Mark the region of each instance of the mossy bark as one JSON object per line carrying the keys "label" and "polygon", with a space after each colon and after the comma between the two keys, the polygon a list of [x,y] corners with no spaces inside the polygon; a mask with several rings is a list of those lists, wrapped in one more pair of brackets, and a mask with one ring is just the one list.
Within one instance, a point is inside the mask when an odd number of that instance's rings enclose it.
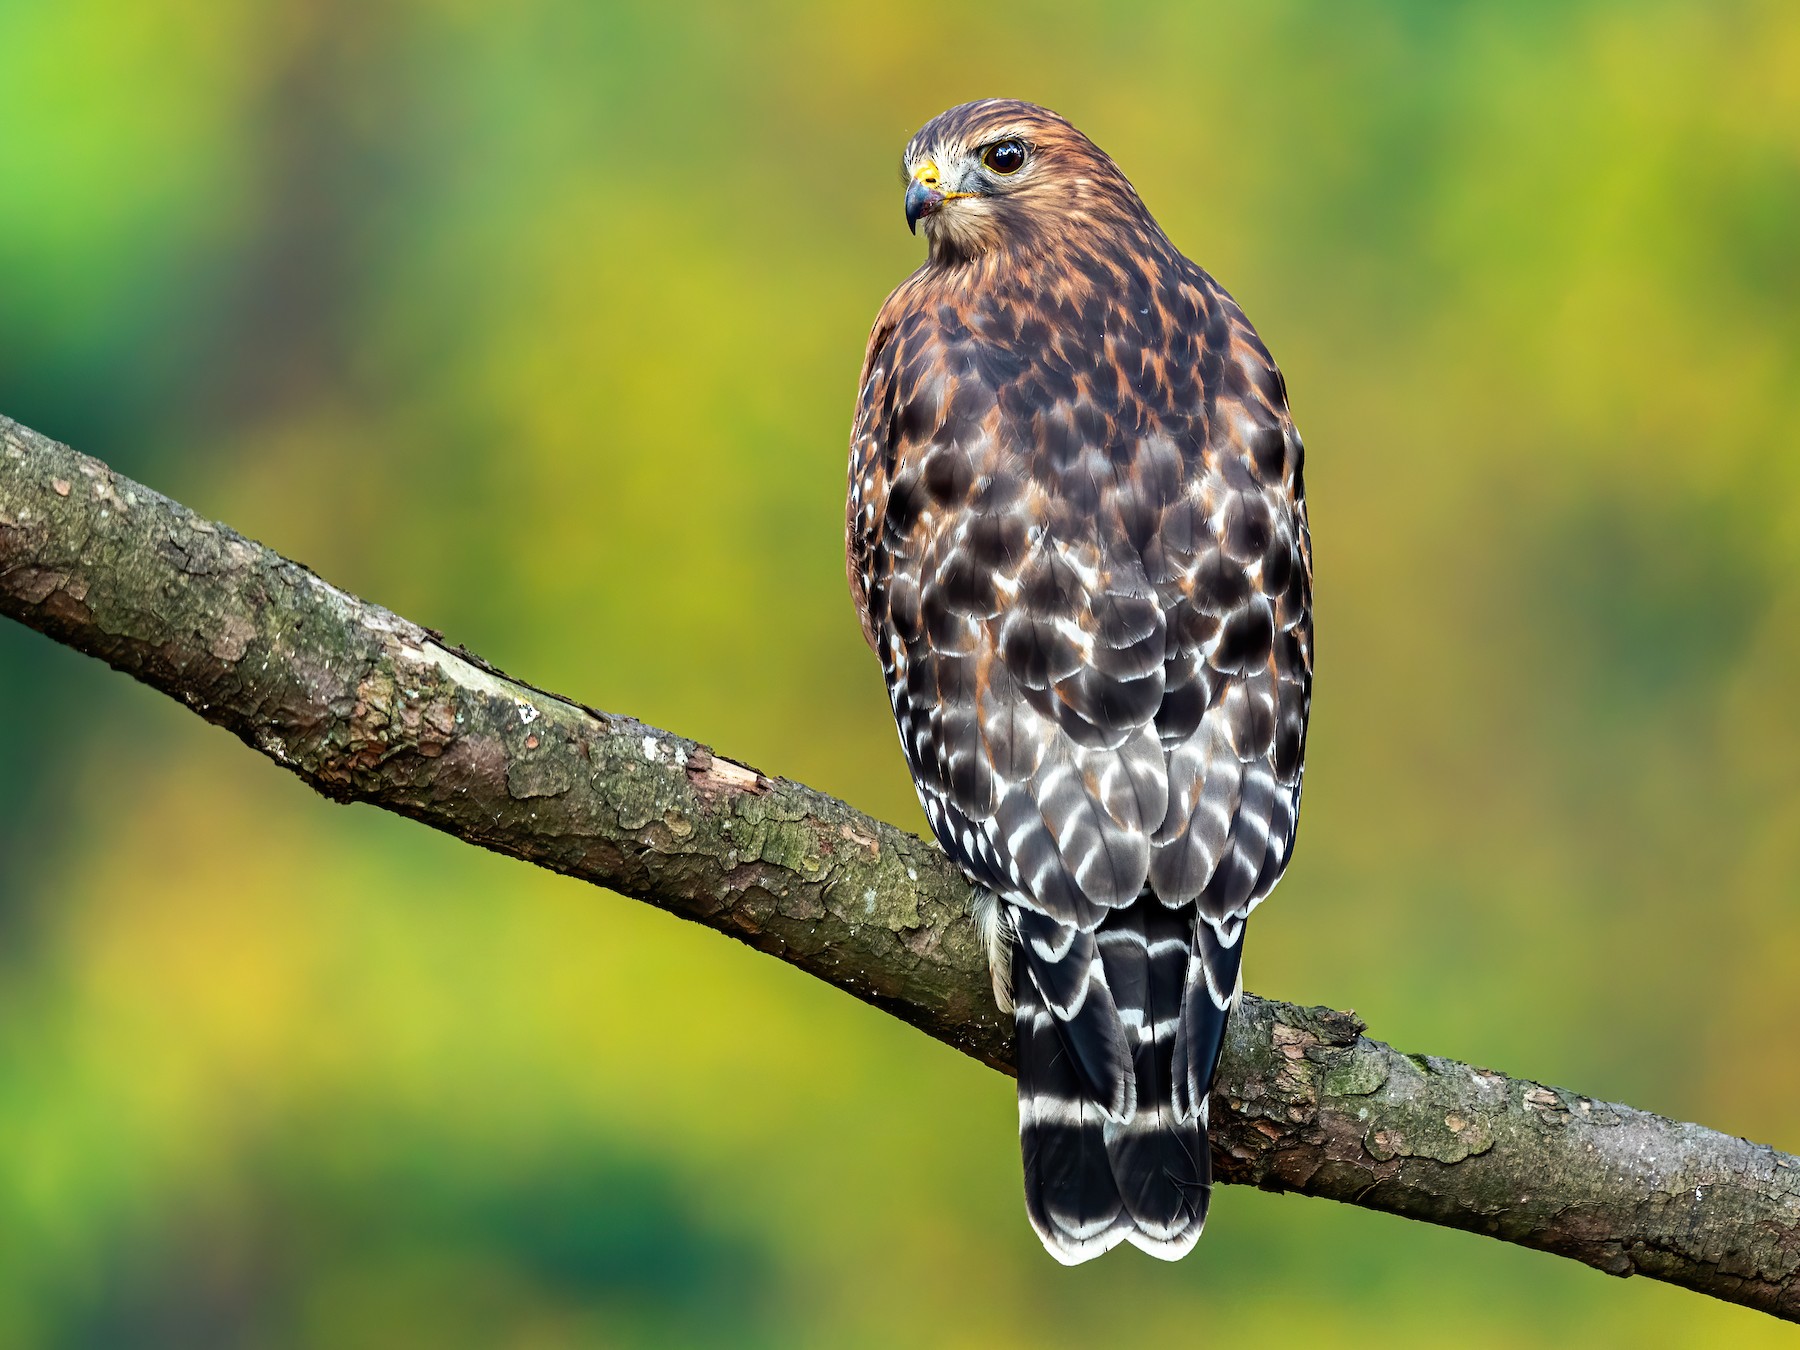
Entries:
{"label": "mossy bark", "polygon": [[[1010,1072],[1011,1026],[995,1009],[982,953],[969,919],[971,888],[935,847],[818,792],[717,756],[705,745],[553,695],[507,676],[433,632],[331,586],[309,571],[70,450],[0,417],[0,612],[170,694],[335,800],[369,802],[487,848],[613,889],[714,928],[816,975],[998,1069]],[[1215,1166],[1222,1180],[1337,1199],[1566,1255],[1616,1275],[1647,1275],[1800,1321],[1800,1162],[1764,1146],[1448,1060],[1402,1054],[1366,1035],[1354,1015],[1246,996],[1231,1030],[1212,1106]]]}

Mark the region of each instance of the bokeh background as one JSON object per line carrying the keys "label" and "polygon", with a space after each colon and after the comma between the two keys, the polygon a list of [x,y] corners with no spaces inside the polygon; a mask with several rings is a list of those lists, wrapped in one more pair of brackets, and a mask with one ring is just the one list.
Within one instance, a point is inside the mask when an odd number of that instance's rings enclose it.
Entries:
{"label": "bokeh background", "polygon": [[[946,104],[1006,92],[1058,106],[1116,155],[1174,238],[1239,296],[1284,366],[1309,448],[1321,657],[1298,861],[1253,935],[1248,982],[1268,995],[1358,1008],[1380,1036],[1788,1146],[1800,1145],[1800,674],[1800,9],[1785,3],[1064,4],[855,6],[346,0],[4,0],[0,24],[0,407],[549,687],[686,733],[917,828],[921,821],[843,587],[840,502],[854,379],[873,312],[921,253],[903,229],[895,166],[906,135]],[[1202,1248],[1176,1268],[1124,1253],[1072,1272],[1043,1257],[1021,1214],[1011,1083],[836,992],[711,933],[362,808],[335,808],[176,706],[16,626],[0,625],[0,1344],[89,1346],[1098,1345],[1227,1337],[1266,1345],[1777,1344],[1775,1323],[1669,1288],[1326,1202],[1223,1189]]]}

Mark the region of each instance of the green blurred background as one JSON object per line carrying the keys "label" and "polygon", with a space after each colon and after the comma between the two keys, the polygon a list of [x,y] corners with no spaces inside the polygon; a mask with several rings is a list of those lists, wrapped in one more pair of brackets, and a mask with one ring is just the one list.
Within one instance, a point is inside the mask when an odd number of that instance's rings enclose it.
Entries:
{"label": "green blurred background", "polygon": [[[1800,11],[1791,4],[1279,4],[787,6],[0,0],[0,407],[549,687],[674,729],[919,828],[883,694],[844,595],[840,506],[854,379],[873,312],[922,251],[904,232],[894,165],[909,132],[948,103],[1005,92],[1057,106],[1114,153],[1175,239],[1237,294],[1284,365],[1310,453],[1321,661],[1298,861],[1253,938],[1248,982],[1267,995],[1357,1008],[1381,1036],[1791,1147],[1800,1145],[1800,774],[1800,453]],[[1223,1189],[1201,1249],[1174,1268],[1127,1253],[1069,1272],[1043,1256],[1021,1213],[1011,1083],[834,991],[703,930],[364,809],[336,809],[172,703],[13,625],[0,625],[0,1344],[321,1346],[1202,1344],[1776,1344],[1777,1324],[1681,1291],[1326,1202]]]}

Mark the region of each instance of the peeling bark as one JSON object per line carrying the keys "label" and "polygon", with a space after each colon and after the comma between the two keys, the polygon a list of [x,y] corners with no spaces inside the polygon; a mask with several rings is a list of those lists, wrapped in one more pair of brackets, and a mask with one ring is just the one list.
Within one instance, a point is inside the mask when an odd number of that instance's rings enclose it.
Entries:
{"label": "peeling bark", "polygon": [[[716,755],[707,746],[515,681],[433,632],[332,587],[308,570],[0,416],[0,612],[173,696],[335,800],[370,802],[481,846],[621,892],[716,929],[824,979],[989,1065],[1010,1073],[1011,1026],[994,1008],[982,952],[969,917],[972,890],[935,847],[818,792]],[[1406,1055],[1366,1036],[1354,1015],[1246,996],[1231,1028],[1212,1104],[1214,1163],[1221,1180],[1322,1196],[1470,1231],[1573,1258],[1615,1275],[1645,1275],[1800,1321],[1800,1161],[1762,1145],[1441,1058]]]}

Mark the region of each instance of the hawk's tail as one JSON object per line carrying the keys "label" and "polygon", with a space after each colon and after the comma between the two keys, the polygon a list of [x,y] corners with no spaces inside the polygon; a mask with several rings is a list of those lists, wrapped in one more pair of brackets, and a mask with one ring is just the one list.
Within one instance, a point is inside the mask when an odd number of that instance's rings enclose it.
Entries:
{"label": "hawk's tail", "polygon": [[[1204,1227],[1212,1183],[1204,1095],[1216,1063],[1228,1008],[1208,996],[1209,979],[1235,990],[1240,943],[1221,949],[1204,923],[1196,935],[1194,907],[1171,910],[1147,894],[1134,904],[1111,912],[1093,935],[1097,956],[1090,994],[1071,1011],[1057,987],[1070,983],[1063,970],[1042,960],[1028,932],[1046,922],[1022,911],[1013,971],[1021,1139],[1027,1214],[1048,1251],[1065,1264],[1081,1263],[1126,1240],[1158,1258],[1174,1260],[1190,1251]],[[1094,1081],[1096,1067],[1112,1059],[1092,1046],[1096,1006],[1105,1007],[1123,1033],[1130,1083]]]}

